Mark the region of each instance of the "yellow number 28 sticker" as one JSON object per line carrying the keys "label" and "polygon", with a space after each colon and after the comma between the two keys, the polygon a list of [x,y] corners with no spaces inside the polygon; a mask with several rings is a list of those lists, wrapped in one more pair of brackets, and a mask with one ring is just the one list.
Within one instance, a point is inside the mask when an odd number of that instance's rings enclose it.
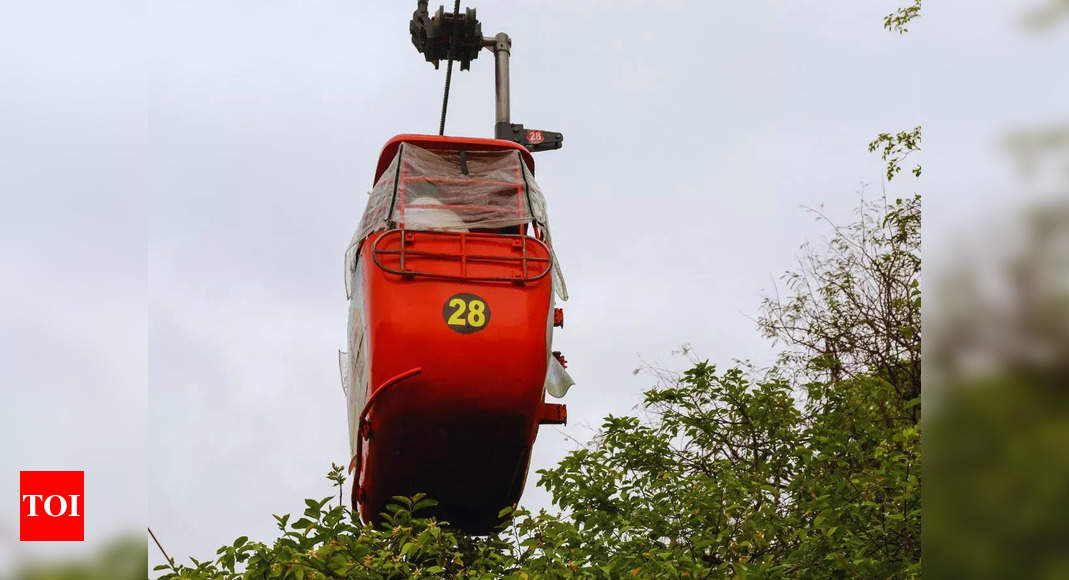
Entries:
{"label": "yellow number 28 sticker", "polygon": [[451,329],[460,333],[473,333],[486,327],[490,319],[490,309],[487,303],[480,297],[474,294],[462,293],[450,297],[443,306],[443,317],[446,323]]}

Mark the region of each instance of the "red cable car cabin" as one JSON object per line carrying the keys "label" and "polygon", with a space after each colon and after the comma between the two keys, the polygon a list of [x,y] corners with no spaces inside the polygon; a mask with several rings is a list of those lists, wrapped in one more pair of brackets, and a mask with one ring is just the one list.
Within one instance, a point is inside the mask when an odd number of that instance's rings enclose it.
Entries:
{"label": "red cable car cabin", "polygon": [[388,142],[381,155],[366,211],[346,255],[346,288],[350,299],[349,350],[340,361],[346,395],[354,477],[353,503],[365,521],[376,521],[394,496],[425,493],[440,502],[435,515],[470,533],[487,532],[499,522],[498,511],[519,501],[539,424],[566,422],[565,406],[545,402],[545,393],[561,397],[572,383],[551,348],[553,326],[563,323],[560,311],[554,308],[554,295],[566,300],[567,292],[551,244],[543,194],[533,178],[534,159],[521,145],[503,140],[401,135]]}

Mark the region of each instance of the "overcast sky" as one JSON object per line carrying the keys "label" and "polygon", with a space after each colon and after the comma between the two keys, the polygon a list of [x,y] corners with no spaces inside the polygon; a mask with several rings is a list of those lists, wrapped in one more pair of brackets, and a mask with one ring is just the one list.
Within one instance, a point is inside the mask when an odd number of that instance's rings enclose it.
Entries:
{"label": "overcast sky", "polygon": [[[0,377],[3,391],[0,495],[15,496],[18,469],[85,469],[88,547],[119,531],[151,525],[173,557],[207,556],[240,534],[268,540],[275,532],[271,514],[303,510],[303,499],[332,493],[324,475],[332,462],[348,463],[347,426],[335,352],[345,344],[347,306],[342,280],[342,255],[361,216],[381,145],[397,132],[436,132],[444,76],[415,52],[406,30],[414,2],[192,0],[180,2],[8,2],[0,15]],[[652,378],[631,372],[645,362],[681,370],[687,362],[671,352],[688,342],[699,356],[725,366],[737,358],[768,364],[774,351],[754,327],[759,303],[807,240],[819,245],[829,230],[804,209],[822,207],[834,221],[848,221],[862,194],[875,199],[884,190],[881,161],[865,147],[877,133],[925,126],[925,178],[896,180],[886,188],[892,197],[925,190],[925,242],[936,244],[980,213],[1004,206],[1012,172],[998,148],[1009,128],[1069,119],[1069,87],[1062,69],[1069,46],[1064,29],[1038,38],[1021,34],[1020,13],[1030,2],[933,2],[905,37],[882,30],[882,17],[906,0],[797,2],[754,0],[746,2],[475,2],[485,35],[504,30],[512,36],[512,121],[565,133],[564,150],[536,154],[537,177],[547,197],[556,248],[571,292],[564,329],[555,338],[578,385],[568,394],[569,426],[541,429],[523,502],[534,508],[548,506],[548,496],[534,485],[536,469],[552,465],[611,413],[631,413]],[[493,61],[486,52],[465,72],[454,71],[447,134],[490,137],[493,121]],[[0,511],[0,566],[21,552],[47,553],[84,546],[17,545],[17,514]]]}

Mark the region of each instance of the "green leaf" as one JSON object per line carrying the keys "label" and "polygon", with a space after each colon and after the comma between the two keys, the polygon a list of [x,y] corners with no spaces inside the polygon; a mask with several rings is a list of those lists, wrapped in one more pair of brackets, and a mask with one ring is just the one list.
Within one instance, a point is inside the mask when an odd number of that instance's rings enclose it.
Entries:
{"label": "green leaf", "polygon": [[424,509],[428,509],[437,506],[438,502],[434,499],[426,498],[427,499],[422,499],[415,502],[412,508],[411,512],[417,512]]}

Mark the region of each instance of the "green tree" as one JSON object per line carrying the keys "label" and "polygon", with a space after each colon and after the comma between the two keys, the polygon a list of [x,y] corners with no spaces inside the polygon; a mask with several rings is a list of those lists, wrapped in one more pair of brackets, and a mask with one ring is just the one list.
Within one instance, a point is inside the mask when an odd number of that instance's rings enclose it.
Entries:
{"label": "green tree", "polygon": [[[746,368],[720,369],[701,361],[679,375],[658,371],[659,382],[644,394],[645,418],[608,416],[590,444],[567,455],[556,467],[542,471],[539,483],[550,492],[560,513],[515,511],[498,534],[469,538],[424,513],[435,501],[424,497],[398,498],[380,528],[360,523],[346,506],[329,507],[332,497],[307,501],[303,517],[275,516],[282,535],[270,545],[241,538],[219,550],[214,560],[162,567],[164,578],[382,578],[457,577],[471,578],[582,577],[823,577],[827,576],[898,577],[920,574],[919,402],[920,337],[919,256],[920,201],[916,198],[862,207],[857,223],[834,229],[831,245],[821,252],[808,251],[802,270],[785,276],[792,295],[765,301],[760,327],[786,347],[778,364],[766,373]],[[340,474],[333,469],[329,478],[338,485]]]}
{"label": "green tree", "polygon": [[135,533],[119,535],[106,540],[92,553],[59,561],[33,562],[18,566],[13,576],[14,580],[137,580],[143,577],[148,561],[145,541]]}
{"label": "green tree", "polygon": [[658,575],[665,573],[706,577],[728,575],[789,576],[805,575],[902,576],[920,573],[920,420],[920,197],[883,206],[865,206],[857,223],[838,229],[826,253],[809,253],[801,271],[787,274],[791,297],[766,300],[760,327],[788,347],[777,368],[763,375],[737,368],[721,372],[704,362],[646,392],[645,405],[653,419],[644,422],[634,417],[607,418],[592,446],[569,454],[556,468],[543,472],[542,482],[587,543],[570,557],[592,569],[611,569],[610,577],[629,566]]}
{"label": "green tree", "polygon": [[908,25],[911,21],[920,16],[921,6],[921,0],[913,0],[907,5],[899,8],[885,17],[884,22],[884,27],[888,30],[903,34],[908,32]]}

